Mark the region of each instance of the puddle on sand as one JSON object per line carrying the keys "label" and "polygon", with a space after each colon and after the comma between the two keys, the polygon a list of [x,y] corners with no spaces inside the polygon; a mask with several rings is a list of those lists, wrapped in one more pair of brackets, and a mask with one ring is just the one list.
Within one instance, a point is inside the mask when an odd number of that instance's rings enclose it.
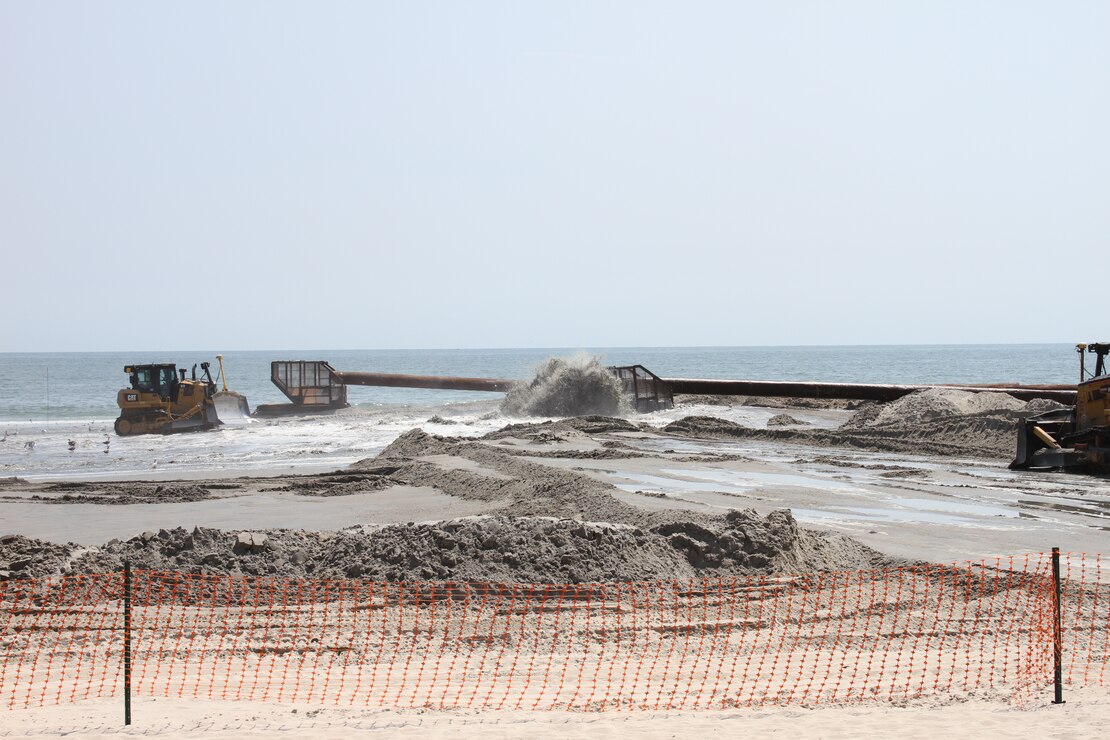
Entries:
{"label": "puddle on sand", "polygon": [[832,490],[856,490],[851,484],[836,480],[785,473],[746,471],[736,471],[712,469],[687,470],[679,469],[662,469],[664,473],[711,481],[744,490],[770,485],[804,487]]}
{"label": "puddle on sand", "polygon": [[1007,508],[966,501],[956,501],[945,499],[909,499],[898,498],[895,503],[899,507],[908,507],[917,511],[934,511],[938,512],[986,517],[996,517],[1017,518],[1017,513]]}
{"label": "puddle on sand", "polygon": [[867,507],[839,507],[828,510],[797,508],[792,510],[799,521],[837,521],[854,520],[897,523],[915,523],[919,522],[963,526],[988,526],[984,519],[1021,519],[1020,513],[1003,508],[968,502],[926,499],[904,499],[898,498],[889,508]]}
{"label": "puddle on sand", "polygon": [[1021,507],[1049,510],[1070,513],[1099,518],[1110,518],[1110,511],[1102,511],[1099,509],[1110,509],[1110,502],[1100,501],[1083,502],[1087,505],[1078,505],[1055,502],[1020,499],[1016,502]]}
{"label": "puddle on sand", "polygon": [[619,489],[632,492],[647,487],[651,490],[666,494],[673,493],[698,491],[699,492],[708,492],[721,490],[721,486],[717,484],[693,482],[666,477],[626,472],[615,473],[620,478],[633,482],[616,484]]}
{"label": "puddle on sand", "polygon": [[930,512],[917,512],[883,509],[850,507],[842,510],[830,511],[804,508],[793,508],[792,511],[796,519],[803,524],[821,522],[840,522],[853,521],[899,523],[930,523],[963,526],[976,525],[975,521],[967,518]]}
{"label": "puddle on sand", "polygon": [[672,437],[652,437],[648,438],[629,438],[624,441],[635,448],[643,451],[659,453],[671,452],[681,454],[708,454],[712,455],[729,454],[748,454],[756,452],[760,447],[726,440],[699,440],[695,441]]}
{"label": "puddle on sand", "polygon": [[[746,492],[768,486],[791,486],[843,491],[856,490],[852,485],[840,481],[783,473],[755,472],[749,471],[662,469],[663,476],[620,471],[613,474],[617,477],[633,482],[616,484],[621,490],[634,491],[646,486],[664,493],[729,491]],[[696,479],[685,480],[671,475]]]}

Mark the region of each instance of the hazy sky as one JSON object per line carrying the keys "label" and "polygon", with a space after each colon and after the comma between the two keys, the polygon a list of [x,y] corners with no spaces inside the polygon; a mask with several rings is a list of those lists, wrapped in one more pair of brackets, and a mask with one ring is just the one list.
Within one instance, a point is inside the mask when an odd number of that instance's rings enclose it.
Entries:
{"label": "hazy sky", "polygon": [[1085,341],[1109,338],[1110,178],[1110,2],[600,2],[192,2],[179,4],[0,0],[0,351],[812,344]]}

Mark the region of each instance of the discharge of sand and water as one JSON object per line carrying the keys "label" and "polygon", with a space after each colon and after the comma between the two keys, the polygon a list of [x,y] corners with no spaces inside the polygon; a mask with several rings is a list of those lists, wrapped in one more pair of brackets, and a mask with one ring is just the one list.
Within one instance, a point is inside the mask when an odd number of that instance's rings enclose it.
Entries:
{"label": "discharge of sand and water", "polygon": [[567,417],[585,415],[622,416],[630,410],[621,383],[612,372],[602,365],[598,357],[579,355],[568,358],[550,358],[538,365],[531,382],[518,384],[507,393],[500,408],[502,414],[508,416],[547,417]]}

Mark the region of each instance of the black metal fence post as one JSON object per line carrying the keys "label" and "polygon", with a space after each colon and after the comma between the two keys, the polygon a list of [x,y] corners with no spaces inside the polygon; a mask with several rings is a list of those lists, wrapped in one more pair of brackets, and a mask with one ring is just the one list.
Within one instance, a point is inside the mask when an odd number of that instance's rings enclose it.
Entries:
{"label": "black metal fence post", "polygon": [[131,724],[131,604],[132,579],[129,559],[125,560],[123,565],[124,587],[124,671],[124,712],[125,726]]}
{"label": "black metal fence post", "polygon": [[1058,547],[1052,547],[1052,572],[1054,597],[1053,602],[1053,649],[1054,671],[1054,704],[1061,704],[1065,703],[1062,697],[1062,660],[1061,591],[1060,564],[1060,551]]}

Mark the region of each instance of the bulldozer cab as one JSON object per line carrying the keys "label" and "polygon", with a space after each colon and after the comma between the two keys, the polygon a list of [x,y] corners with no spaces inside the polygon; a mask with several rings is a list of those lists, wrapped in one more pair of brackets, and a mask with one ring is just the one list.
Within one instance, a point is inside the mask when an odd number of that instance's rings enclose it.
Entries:
{"label": "bulldozer cab", "polygon": [[179,383],[175,364],[159,364],[157,365],[145,365],[129,366],[124,369],[129,375],[132,390],[147,393],[156,393],[164,400],[171,400],[176,397]]}
{"label": "bulldozer cab", "polygon": [[[1076,346],[1079,353],[1080,361],[1080,384],[1092,379],[1101,377],[1107,374],[1106,365],[1106,358],[1110,351],[1110,343],[1093,343],[1089,344],[1079,344]],[[1085,355],[1087,353],[1095,355],[1095,361],[1093,371],[1088,373],[1086,366]]]}

